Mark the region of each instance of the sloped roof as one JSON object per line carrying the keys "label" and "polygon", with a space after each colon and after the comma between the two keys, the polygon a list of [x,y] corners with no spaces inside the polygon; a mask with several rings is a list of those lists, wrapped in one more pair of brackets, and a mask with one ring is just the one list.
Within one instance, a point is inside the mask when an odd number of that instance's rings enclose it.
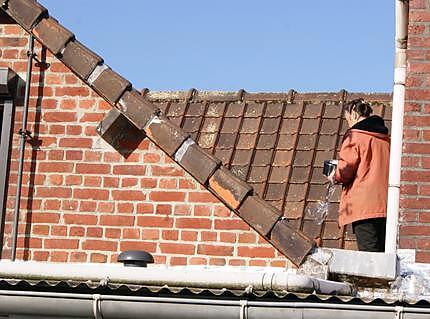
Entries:
{"label": "sloped roof", "polygon": [[[188,102],[182,106],[180,102],[172,107],[172,101],[183,99],[180,93],[175,100],[171,96],[163,102],[161,97],[157,98],[157,103],[149,102],[156,97],[149,94],[149,99],[133,88],[130,82],[103,63],[103,59],[76,40],[74,34],[48,15],[48,10],[33,0],[10,0],[3,3],[2,10],[34,36],[81,79],[107,101],[136,127],[202,184],[294,263],[299,265],[315,244],[302,230],[312,234],[316,231],[307,231],[303,210],[304,204],[316,196],[313,188],[320,189],[322,181],[315,177],[309,185],[311,168],[320,163],[318,144],[311,144],[323,140],[321,132],[326,126],[337,140],[341,130],[340,113],[334,117],[331,112],[338,112],[345,92],[339,95],[326,94],[327,99],[315,94],[318,101],[316,105],[306,103],[313,95],[305,95],[304,103],[298,103],[300,95],[295,97],[292,91],[287,94],[270,94],[254,95],[241,91],[237,94],[220,95],[209,104],[196,104],[199,98],[204,100],[204,94],[184,94]],[[210,130],[218,121],[222,121],[221,132],[217,135],[213,145],[208,145]],[[248,102],[245,109],[241,103],[225,105],[221,112],[223,98],[231,99]],[[331,111],[328,103],[322,103],[335,97],[338,106]],[[247,156],[251,158],[250,167],[245,174]],[[167,117],[161,113],[157,105],[166,110]],[[189,137],[189,133],[197,138],[197,145]],[[284,212],[291,222],[285,222],[282,218]],[[222,158],[225,165],[211,154]],[[261,123],[255,133],[256,122]],[[298,130],[295,135],[292,129],[296,126]],[[258,194],[268,201],[261,200]],[[280,209],[274,208],[269,201]],[[184,111],[180,116],[181,106]]]}
{"label": "sloped roof", "polygon": [[221,160],[223,164],[244,181],[253,187],[254,191],[266,201],[281,211],[288,220],[288,224],[294,228],[302,231],[311,238],[320,238],[323,247],[355,249],[355,238],[350,227],[341,230],[337,224],[340,195],[340,185],[332,197],[329,213],[324,223],[320,225],[307,212],[307,207],[314,205],[325,196],[327,180],[322,174],[323,160],[335,158],[340,147],[343,135],[347,128],[347,124],[343,116],[342,105],[345,101],[359,97],[363,97],[372,104],[375,114],[383,116],[388,127],[391,120],[391,94],[349,93],[345,91],[334,93],[299,93],[291,90],[287,93],[205,92],[191,90],[187,92],[152,92],[144,90],[145,96],[160,108],[167,117],[189,134],[201,147]]}

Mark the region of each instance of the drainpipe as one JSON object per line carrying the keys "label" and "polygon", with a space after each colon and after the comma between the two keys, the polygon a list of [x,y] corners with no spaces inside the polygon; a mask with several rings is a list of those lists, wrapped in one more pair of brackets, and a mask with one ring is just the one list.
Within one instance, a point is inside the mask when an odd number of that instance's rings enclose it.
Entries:
{"label": "drainpipe", "polygon": [[14,217],[12,233],[11,256],[11,260],[14,261],[16,256],[16,247],[18,228],[21,193],[22,180],[23,170],[23,165],[26,139],[29,134],[27,127],[27,121],[29,100],[29,96],[31,83],[31,79],[32,65],[34,54],[34,39],[31,34],[29,37],[29,47],[27,55],[28,55],[27,68],[25,91],[24,99],[23,118],[22,127],[19,132],[20,137],[19,154],[19,158],[17,182],[17,187],[15,200]]}
{"label": "drainpipe", "polygon": [[260,291],[283,291],[307,293],[315,292],[320,294],[337,295],[352,295],[354,291],[353,286],[347,283],[325,280],[302,275],[298,275],[281,270],[268,269],[263,271],[246,271],[214,269],[210,270],[175,267],[170,268],[158,267],[122,267],[93,264],[67,264],[15,261],[17,262],[0,261],[0,278],[43,280],[48,281],[79,281],[106,282],[120,284],[127,284],[157,286],[181,287],[211,289],[251,290]]}
{"label": "drainpipe", "polygon": [[401,162],[403,131],[403,125],[405,90],[406,68],[406,55],[408,28],[409,0],[396,0],[396,34],[395,61],[392,112],[392,128],[391,137],[390,156],[387,209],[386,239],[385,246],[385,253],[396,253],[397,247],[398,224],[399,216],[400,186]]}

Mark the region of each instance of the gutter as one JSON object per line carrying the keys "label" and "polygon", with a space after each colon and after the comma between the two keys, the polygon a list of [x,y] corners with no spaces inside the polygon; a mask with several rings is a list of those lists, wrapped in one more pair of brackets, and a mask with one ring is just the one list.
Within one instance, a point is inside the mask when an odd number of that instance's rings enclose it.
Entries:
{"label": "gutter", "polygon": [[390,150],[389,185],[388,190],[385,252],[388,253],[396,253],[397,247],[398,224],[399,216],[400,188],[401,160],[402,153],[403,131],[404,102],[405,98],[406,62],[406,55],[408,31],[408,24],[409,4],[409,0],[396,0],[396,36],[395,59],[393,98],[391,143]]}
{"label": "gutter", "polygon": [[311,318],[316,319],[348,319],[361,318],[390,319],[395,318],[422,319],[429,318],[430,308],[403,306],[386,306],[359,304],[352,304],[329,302],[313,302],[263,301],[216,299],[203,299],[129,296],[120,296],[89,294],[74,294],[39,292],[0,291],[0,314],[32,316],[31,315],[75,318],[118,319],[139,318],[164,319],[191,318],[222,319],[226,318],[245,319]]}
{"label": "gutter", "polygon": [[20,262],[0,261],[0,278],[4,279],[70,281],[74,281],[127,284],[153,286],[160,286],[215,289],[242,290],[249,291],[255,290],[260,291],[281,291],[338,295],[354,295],[354,290],[351,284],[331,281],[303,275],[299,275],[280,269],[254,271],[235,269],[195,269],[188,267],[153,267],[147,268],[92,264],[69,264],[26,262]]}

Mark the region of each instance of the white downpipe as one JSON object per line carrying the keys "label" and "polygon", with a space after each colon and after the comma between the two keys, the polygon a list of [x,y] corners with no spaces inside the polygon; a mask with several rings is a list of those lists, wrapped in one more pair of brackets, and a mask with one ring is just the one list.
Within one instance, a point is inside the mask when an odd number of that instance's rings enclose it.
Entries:
{"label": "white downpipe", "polygon": [[212,289],[221,289],[244,290],[249,289],[263,291],[267,290],[312,293],[348,295],[354,294],[351,284],[329,281],[302,275],[297,275],[287,271],[271,269],[259,271],[223,269],[198,269],[179,267],[164,268],[156,267],[147,268],[92,264],[71,264],[0,261],[0,278],[7,279],[68,281],[67,280],[117,283],[138,285],[180,287]]}
{"label": "white downpipe", "polygon": [[396,36],[395,59],[394,82],[393,92],[391,142],[390,153],[389,181],[387,207],[387,216],[385,253],[396,253],[397,246],[400,192],[400,182],[401,164],[403,131],[404,102],[405,94],[406,66],[407,33],[408,23],[409,4],[408,0],[396,0]]}

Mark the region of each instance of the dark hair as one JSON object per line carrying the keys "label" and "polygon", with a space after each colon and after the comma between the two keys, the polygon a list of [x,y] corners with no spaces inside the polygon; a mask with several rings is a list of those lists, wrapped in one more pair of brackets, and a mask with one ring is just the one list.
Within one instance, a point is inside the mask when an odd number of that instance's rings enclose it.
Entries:
{"label": "dark hair", "polygon": [[365,102],[362,98],[358,98],[353,100],[346,103],[344,109],[349,113],[355,112],[362,117],[369,117],[373,112],[373,110],[368,102]]}

